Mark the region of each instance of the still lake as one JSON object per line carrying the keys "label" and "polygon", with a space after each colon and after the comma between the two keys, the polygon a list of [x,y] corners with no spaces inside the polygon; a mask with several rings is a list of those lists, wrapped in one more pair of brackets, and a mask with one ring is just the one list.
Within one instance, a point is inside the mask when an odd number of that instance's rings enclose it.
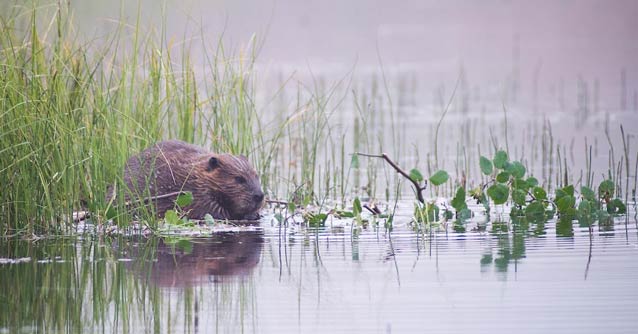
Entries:
{"label": "still lake", "polygon": [[82,236],[48,240],[3,242],[0,248],[0,284],[2,295],[0,318],[0,333],[55,332],[187,332],[202,333],[351,332],[374,333],[437,332],[505,333],[509,332],[632,333],[638,326],[638,260],[638,232],[635,218],[618,218],[612,226],[594,226],[590,237],[589,229],[574,222],[572,226],[557,226],[553,220],[544,224],[506,225],[470,223],[465,233],[439,230],[428,233],[414,232],[405,216],[397,219],[391,233],[382,227],[353,228],[348,221],[328,221],[326,228],[314,229],[292,225],[287,228],[276,227],[267,215],[259,226],[226,228],[206,238],[165,238]]}

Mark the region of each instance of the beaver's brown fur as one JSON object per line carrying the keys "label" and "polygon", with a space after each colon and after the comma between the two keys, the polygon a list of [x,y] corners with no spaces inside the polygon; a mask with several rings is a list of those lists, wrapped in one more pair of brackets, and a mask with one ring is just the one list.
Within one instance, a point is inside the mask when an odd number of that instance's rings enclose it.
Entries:
{"label": "beaver's brown fur", "polygon": [[192,192],[194,201],[183,209],[191,219],[202,219],[209,213],[214,219],[254,220],[259,218],[259,211],[263,203],[264,196],[257,173],[245,157],[228,154],[217,154],[208,152],[200,147],[180,141],[172,140],[157,143],[129,159],[125,167],[124,180],[127,186],[127,199],[134,201],[152,198],[159,216],[163,217],[166,211],[174,208],[176,196],[161,196],[179,192]]}

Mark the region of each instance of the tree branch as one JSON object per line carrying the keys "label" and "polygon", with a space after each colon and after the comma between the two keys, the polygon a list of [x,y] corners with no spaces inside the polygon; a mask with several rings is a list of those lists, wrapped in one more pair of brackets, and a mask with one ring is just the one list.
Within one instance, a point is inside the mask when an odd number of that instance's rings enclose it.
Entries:
{"label": "tree branch", "polygon": [[415,190],[418,199],[421,203],[425,203],[424,198],[422,193],[427,187],[427,181],[424,180],[424,185],[422,186],[415,180],[412,179],[408,173],[399,166],[385,153],[379,155],[356,152],[354,154],[366,157],[381,158],[385,160],[389,164],[400,174],[405,178],[411,182]]}

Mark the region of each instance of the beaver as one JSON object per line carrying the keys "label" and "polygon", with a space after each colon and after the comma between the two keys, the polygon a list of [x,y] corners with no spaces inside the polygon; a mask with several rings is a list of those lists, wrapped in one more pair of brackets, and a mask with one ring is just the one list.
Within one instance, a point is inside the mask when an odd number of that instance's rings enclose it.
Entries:
{"label": "beaver", "polygon": [[190,219],[204,219],[205,215],[209,214],[216,219],[243,220],[255,220],[259,218],[259,211],[263,204],[264,196],[258,175],[245,156],[211,153],[198,146],[175,140],[170,140],[157,143],[136,155],[129,158],[125,165],[124,180],[127,186],[126,199],[136,202],[152,199],[159,217],[163,217],[166,211],[174,208],[178,192],[191,192],[193,196],[192,204],[182,208]]}

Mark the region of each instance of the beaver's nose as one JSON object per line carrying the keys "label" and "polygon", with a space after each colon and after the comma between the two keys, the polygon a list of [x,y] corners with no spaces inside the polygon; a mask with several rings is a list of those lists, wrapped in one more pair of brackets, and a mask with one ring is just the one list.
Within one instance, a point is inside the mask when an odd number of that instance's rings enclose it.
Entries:
{"label": "beaver's nose", "polygon": [[264,197],[263,191],[262,193],[261,191],[260,193],[253,195],[253,200],[258,203],[263,201]]}

